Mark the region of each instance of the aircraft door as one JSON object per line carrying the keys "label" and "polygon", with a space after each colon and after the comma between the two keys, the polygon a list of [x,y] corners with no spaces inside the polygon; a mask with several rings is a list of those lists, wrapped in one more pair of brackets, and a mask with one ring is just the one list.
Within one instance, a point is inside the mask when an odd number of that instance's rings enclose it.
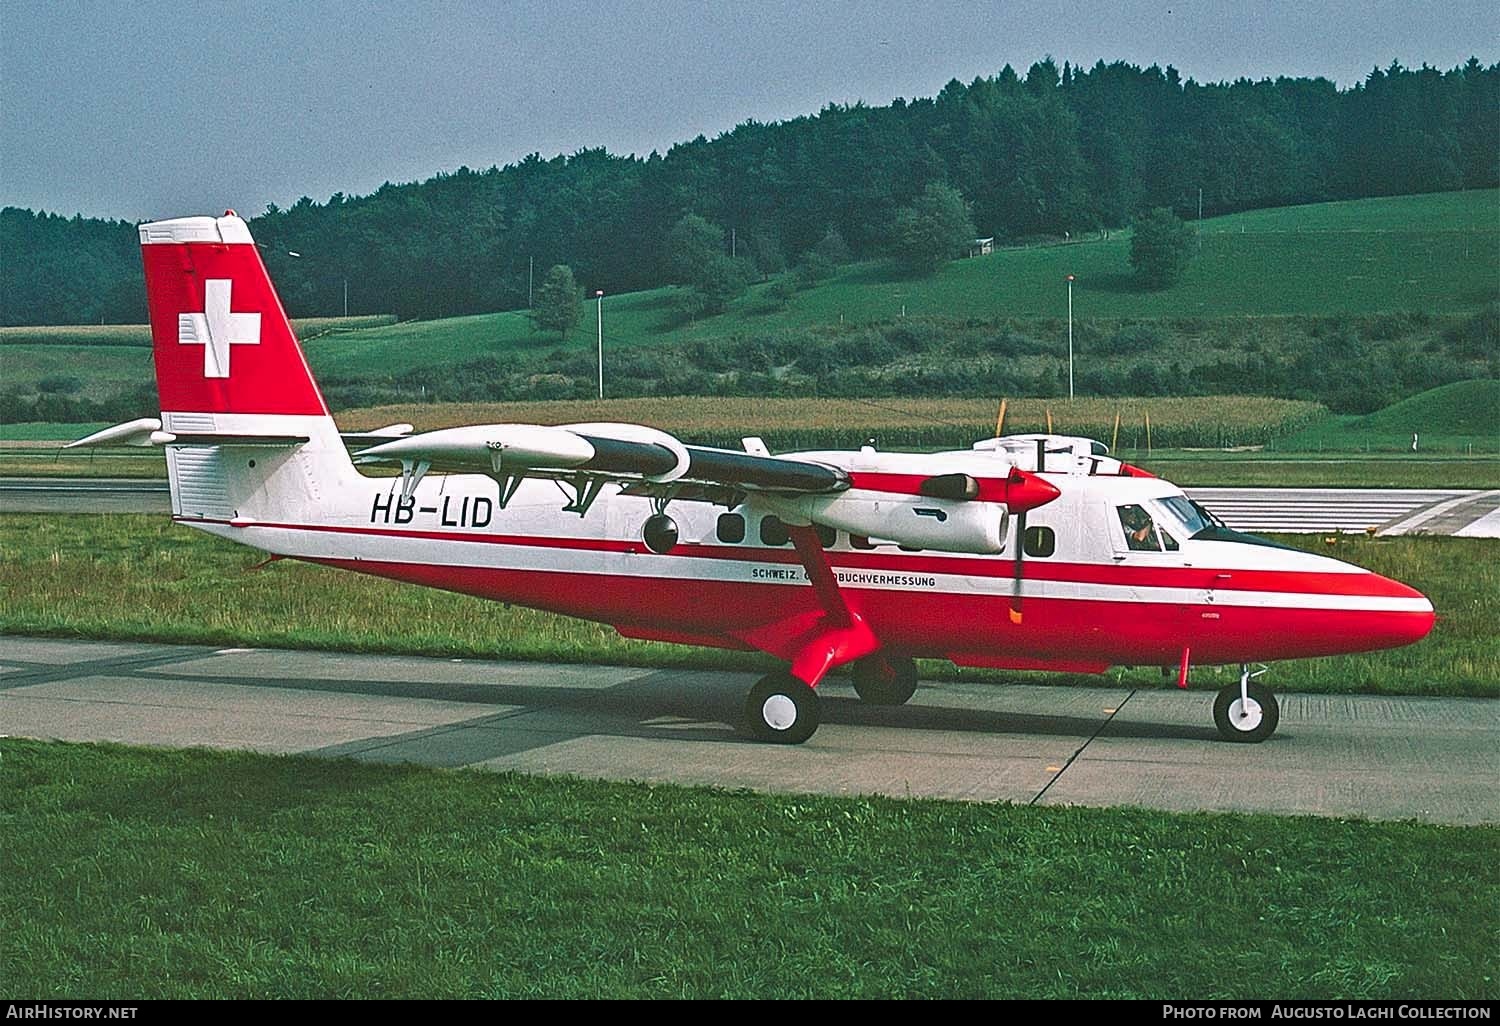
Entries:
{"label": "aircraft door", "polygon": [[1104,526],[1112,548],[1111,560],[1118,569],[1112,589],[1121,599],[1141,611],[1137,622],[1142,643],[1165,663],[1175,657],[1173,649],[1180,651],[1184,630],[1197,621],[1204,597],[1200,590],[1186,588],[1180,569],[1186,566],[1181,543],[1168,519],[1154,513],[1149,502],[1110,502],[1104,507]]}

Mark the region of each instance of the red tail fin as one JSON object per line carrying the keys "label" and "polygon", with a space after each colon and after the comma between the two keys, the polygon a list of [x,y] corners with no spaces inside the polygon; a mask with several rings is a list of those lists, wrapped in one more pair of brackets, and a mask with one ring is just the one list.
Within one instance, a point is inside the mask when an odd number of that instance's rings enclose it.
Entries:
{"label": "red tail fin", "polygon": [[230,211],[220,218],[194,217],[144,224],[140,228],[158,388],[162,410],[246,414],[328,415],[326,408],[245,222]]}

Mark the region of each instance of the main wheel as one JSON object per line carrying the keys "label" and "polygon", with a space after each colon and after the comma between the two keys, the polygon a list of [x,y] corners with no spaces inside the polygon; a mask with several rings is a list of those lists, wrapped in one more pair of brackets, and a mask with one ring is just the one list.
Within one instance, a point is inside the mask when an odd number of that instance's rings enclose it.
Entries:
{"label": "main wheel", "polygon": [[762,678],[748,693],[745,712],[751,734],[758,740],[783,744],[801,744],[811,737],[819,725],[819,704],[817,695],[812,688],[786,671],[779,671]]}
{"label": "main wheel", "polygon": [[912,658],[877,653],[856,661],[852,666],[854,688],[862,701],[875,705],[901,705],[908,701],[915,693],[918,681],[917,667]]}
{"label": "main wheel", "polygon": [[1221,736],[1230,741],[1245,743],[1258,743],[1270,737],[1276,729],[1279,722],[1279,705],[1274,694],[1263,685],[1251,681],[1247,689],[1248,702],[1242,700],[1240,684],[1231,685],[1219,690],[1214,703],[1214,721]]}

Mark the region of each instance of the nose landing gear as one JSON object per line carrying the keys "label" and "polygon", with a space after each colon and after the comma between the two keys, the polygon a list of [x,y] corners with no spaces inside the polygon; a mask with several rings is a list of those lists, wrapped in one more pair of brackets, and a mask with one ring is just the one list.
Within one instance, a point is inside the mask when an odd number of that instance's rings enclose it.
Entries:
{"label": "nose landing gear", "polygon": [[1248,664],[1242,664],[1240,681],[1219,691],[1215,700],[1213,710],[1215,724],[1221,736],[1226,740],[1242,743],[1258,743],[1267,739],[1274,733],[1279,722],[1279,704],[1270,689],[1254,680],[1266,672],[1265,666],[1253,671]]}

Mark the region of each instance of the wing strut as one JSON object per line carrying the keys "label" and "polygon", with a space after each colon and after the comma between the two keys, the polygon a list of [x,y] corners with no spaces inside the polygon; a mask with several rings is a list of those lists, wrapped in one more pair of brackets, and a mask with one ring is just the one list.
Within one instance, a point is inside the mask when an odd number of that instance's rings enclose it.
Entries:
{"label": "wing strut", "polygon": [[824,614],[813,630],[799,640],[796,653],[791,658],[790,673],[815,688],[831,669],[871,654],[880,647],[879,641],[861,615],[851,607],[842,591],[815,529],[809,526],[787,528]]}

